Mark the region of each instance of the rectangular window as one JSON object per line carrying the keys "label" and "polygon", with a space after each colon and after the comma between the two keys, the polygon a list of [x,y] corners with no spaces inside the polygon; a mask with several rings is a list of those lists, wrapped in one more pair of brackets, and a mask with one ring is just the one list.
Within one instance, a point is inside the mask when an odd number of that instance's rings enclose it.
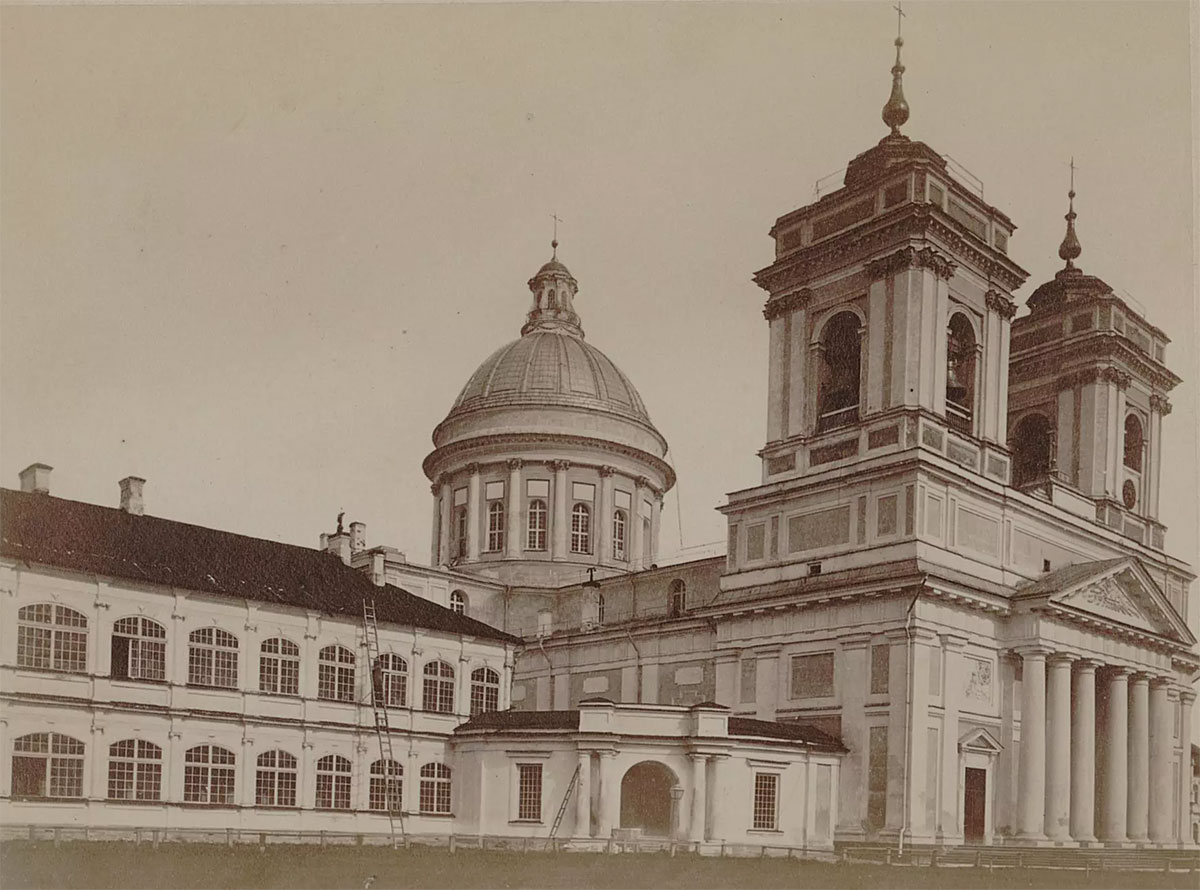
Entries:
{"label": "rectangular window", "polygon": [[757,659],[752,656],[741,661],[740,691],[739,702],[744,703],[753,703],[756,699],[757,665]]}
{"label": "rectangular window", "polygon": [[890,646],[885,644],[871,646],[871,655],[870,690],[871,695],[881,695],[888,693],[890,660]]}
{"label": "rectangular window", "polygon": [[765,554],[765,524],[757,524],[747,527],[747,561],[763,560]]}
{"label": "rectangular window", "polygon": [[817,654],[796,656],[792,658],[792,699],[827,697],[834,695],[834,656],[831,651]]}
{"label": "rectangular window", "polygon": [[614,493],[614,505],[618,508],[629,510],[631,506],[631,496],[629,492],[624,491],[617,489]]}
{"label": "rectangular window", "polygon": [[572,483],[572,499],[576,501],[582,501],[593,502],[595,493],[595,486],[591,484],[578,482]]}
{"label": "rectangular window", "polygon": [[533,498],[544,498],[549,496],[549,480],[540,480],[532,479],[527,481],[527,496]]}
{"label": "rectangular window", "polygon": [[755,778],[753,808],[753,829],[758,830],[775,830],[777,825],[777,802],[778,778],[777,774],[761,773],[756,773]]}
{"label": "rectangular window", "polygon": [[518,807],[517,820],[541,822],[542,774],[542,764],[518,764]]}
{"label": "rectangular window", "polygon": [[492,481],[486,483],[485,490],[485,500],[498,500],[504,498],[505,483],[502,481]]}
{"label": "rectangular window", "polygon": [[883,827],[886,821],[887,783],[888,726],[877,726],[869,728],[868,772],[867,826],[869,830],[877,830]]}

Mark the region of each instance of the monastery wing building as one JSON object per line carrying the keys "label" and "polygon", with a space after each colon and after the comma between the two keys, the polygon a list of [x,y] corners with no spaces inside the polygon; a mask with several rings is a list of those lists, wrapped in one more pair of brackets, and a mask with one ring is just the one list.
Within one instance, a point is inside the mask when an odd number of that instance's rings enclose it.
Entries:
{"label": "monastery wing building", "polygon": [[0,700],[0,821],[19,830],[51,825],[556,837],[585,847],[628,832],[689,842],[702,851],[759,843],[822,851],[843,843],[1191,847],[1191,716],[1200,662],[1188,612],[1189,567],[1166,554],[1159,508],[1163,422],[1177,378],[1165,364],[1167,337],[1101,280],[1082,271],[1071,191],[1059,273],[1034,291],[1021,318],[1012,294],[1028,276],[1008,253],[1015,223],[957,176],[940,153],[900,132],[907,120],[899,37],[884,139],[849,162],[842,187],[774,221],[775,258],[753,278],[766,292],[769,370],[761,484],[729,495],[727,555],[668,566],[657,560],[662,497],[675,483],[665,441],[629,378],[584,336],[577,281],[555,254],[527,283],[533,299],[520,335],[480,364],[439,426],[423,468],[432,485],[431,567],[412,564],[394,547],[369,547],[360,523],[322,535],[319,550],[283,545],[145,516],[141,479],[122,480],[119,510],[51,497],[48,466],[33,464],[0,503]]}

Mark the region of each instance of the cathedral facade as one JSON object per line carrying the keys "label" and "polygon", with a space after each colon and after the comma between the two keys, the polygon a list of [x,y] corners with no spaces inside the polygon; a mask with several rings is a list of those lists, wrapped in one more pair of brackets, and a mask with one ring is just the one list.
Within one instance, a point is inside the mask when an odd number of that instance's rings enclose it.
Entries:
{"label": "cathedral facade", "polygon": [[728,495],[726,555],[669,566],[658,561],[662,497],[676,483],[664,440],[629,378],[584,336],[577,281],[556,254],[527,282],[533,300],[519,335],[479,365],[438,427],[423,468],[431,484],[431,567],[413,565],[395,548],[369,547],[361,524],[322,535],[320,549],[294,548],[143,516],[140,479],[124,480],[119,511],[49,497],[46,466],[34,465],[5,497],[1,546],[4,823],[145,826],[165,813],[174,827],[307,828],[371,833],[484,834],[604,841],[623,831],[687,841],[701,849],[755,843],[816,850],[853,842],[1176,847],[1190,845],[1190,727],[1200,662],[1187,605],[1192,569],[1167,554],[1159,509],[1163,423],[1177,378],[1165,364],[1168,338],[1100,279],[1084,273],[1070,204],[1060,273],[1034,291],[1020,319],[1014,295],[1028,276],[1009,254],[1014,221],[954,175],[942,154],[900,132],[907,119],[899,38],[884,139],[850,161],[842,187],[774,221],[774,259],[757,273],[768,331],[767,430],[759,485]]}

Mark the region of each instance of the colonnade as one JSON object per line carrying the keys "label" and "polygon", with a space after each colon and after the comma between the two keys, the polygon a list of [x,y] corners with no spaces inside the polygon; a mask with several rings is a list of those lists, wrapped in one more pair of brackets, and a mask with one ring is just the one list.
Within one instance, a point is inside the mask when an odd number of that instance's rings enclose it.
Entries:
{"label": "colonnade", "polygon": [[[1017,838],[1066,844],[1147,844],[1170,845],[1190,841],[1190,725],[1195,692],[1176,686],[1171,678],[1040,647],[1018,649],[1022,664],[1021,734],[1018,765]],[[1180,761],[1176,756],[1177,745],[1184,752]]]}

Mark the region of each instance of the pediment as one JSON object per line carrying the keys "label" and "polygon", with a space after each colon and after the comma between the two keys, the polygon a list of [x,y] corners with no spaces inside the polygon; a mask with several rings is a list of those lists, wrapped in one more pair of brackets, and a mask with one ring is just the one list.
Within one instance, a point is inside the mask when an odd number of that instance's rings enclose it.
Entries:
{"label": "pediment", "polygon": [[1136,560],[1131,558],[1119,561],[1071,583],[1049,597],[1049,602],[1100,618],[1188,644],[1194,643],[1195,639],[1157,585]]}
{"label": "pediment", "polygon": [[959,742],[959,751],[970,751],[989,754],[998,754],[1002,748],[998,740],[985,728],[974,728],[961,735]]}

